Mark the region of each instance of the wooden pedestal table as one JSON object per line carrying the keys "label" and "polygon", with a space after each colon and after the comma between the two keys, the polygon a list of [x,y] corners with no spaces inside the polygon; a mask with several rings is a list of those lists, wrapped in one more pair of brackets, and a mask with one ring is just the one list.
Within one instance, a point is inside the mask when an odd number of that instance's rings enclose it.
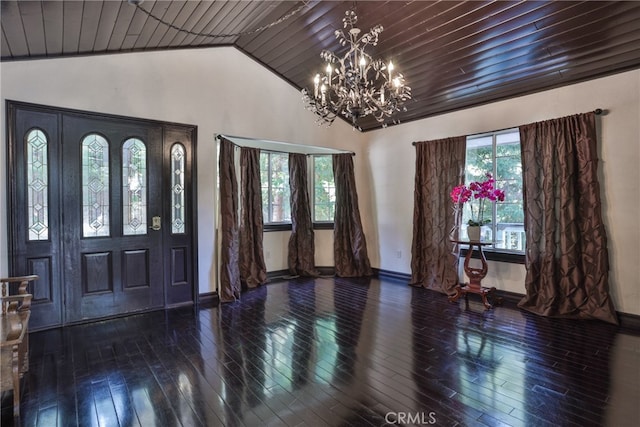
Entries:
{"label": "wooden pedestal table", "polygon": [[[488,288],[481,285],[482,279],[487,275],[488,269],[488,265],[484,254],[482,248],[493,244],[493,242],[482,241],[452,240],[453,243],[460,244],[464,244],[469,246],[464,262],[464,271],[469,279],[469,283],[462,286],[456,287],[456,294],[449,297],[449,302],[454,302],[464,295],[466,300],[468,293],[479,294],[486,309],[491,309],[492,305],[488,301],[487,296],[491,294],[495,291],[495,287]],[[470,262],[474,248],[477,248],[480,258],[481,268],[470,267]]]}

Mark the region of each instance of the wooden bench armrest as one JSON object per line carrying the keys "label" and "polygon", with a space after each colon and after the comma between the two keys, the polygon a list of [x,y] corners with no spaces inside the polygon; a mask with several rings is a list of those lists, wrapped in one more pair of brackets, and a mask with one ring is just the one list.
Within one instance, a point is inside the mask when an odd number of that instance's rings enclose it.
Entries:
{"label": "wooden bench armrest", "polygon": [[3,314],[15,313],[20,312],[29,311],[31,307],[32,294],[21,294],[19,295],[4,296],[0,298],[2,302],[3,308]]}
{"label": "wooden bench armrest", "polygon": [[19,313],[8,313],[2,317],[2,325],[3,333],[0,339],[0,347],[3,348],[18,345],[24,340],[25,336],[28,332],[28,323],[30,316],[30,311]]}
{"label": "wooden bench armrest", "polygon": [[36,280],[40,277],[37,275],[27,275],[25,276],[19,276],[3,278],[0,278],[0,282],[14,283],[16,282],[29,281]]}
{"label": "wooden bench armrest", "polygon": [[20,284],[18,288],[18,294],[27,294],[27,286],[30,281],[34,281],[39,279],[39,275],[27,275],[25,276],[18,276],[14,277],[0,278],[0,283],[2,283],[3,289],[3,295],[6,295],[6,285],[9,284],[18,283]]}
{"label": "wooden bench armrest", "polygon": [[[16,293],[16,290],[13,284],[19,284],[17,289],[17,296],[28,295],[27,287],[30,282],[40,279],[38,275],[27,275],[25,276],[19,276],[3,278],[0,278],[1,292],[0,296],[3,298],[7,298],[12,291]],[[2,315],[4,315],[9,307],[15,307],[16,301],[12,301],[7,304],[3,299],[2,306]],[[31,296],[28,299],[23,301],[21,310],[29,310],[31,306]]]}

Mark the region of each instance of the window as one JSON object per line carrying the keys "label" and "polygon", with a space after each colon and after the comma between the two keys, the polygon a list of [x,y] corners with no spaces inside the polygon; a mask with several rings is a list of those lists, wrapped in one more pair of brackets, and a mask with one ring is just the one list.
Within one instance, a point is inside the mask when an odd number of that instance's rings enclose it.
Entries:
{"label": "window", "polygon": [[[523,253],[525,248],[524,218],[522,185],[522,167],[519,136],[519,129],[512,129],[467,138],[466,165],[465,183],[485,180],[485,173],[492,173],[496,181],[495,186],[505,192],[505,201],[489,205],[490,212],[485,212],[491,219],[491,223],[483,228],[482,239],[495,241],[493,248],[500,251]],[[462,227],[465,232],[467,222],[470,216],[469,210],[465,208],[463,214]]]}
{"label": "window", "polygon": [[33,241],[48,240],[49,236],[48,205],[48,141],[44,131],[37,129],[33,129],[27,135],[27,167],[28,207],[27,205],[28,240]]}
{"label": "window", "polygon": [[83,237],[102,237],[110,235],[110,219],[109,156],[109,142],[99,134],[90,134],[83,139],[82,144],[82,195]]}
{"label": "window", "polygon": [[122,149],[122,181],[123,235],[143,235],[147,233],[147,168],[146,145],[140,140],[135,138],[131,138],[124,142]]}
{"label": "window", "polygon": [[185,234],[185,229],[185,148],[181,143],[175,143],[171,149],[171,232],[174,234]]}
{"label": "window", "polygon": [[313,223],[334,222],[335,206],[335,187],[332,162],[332,155],[313,156],[313,213]]}
{"label": "window", "polygon": [[262,200],[263,218],[264,224],[287,224],[291,223],[290,201],[289,175],[288,168],[288,153],[280,153],[266,152],[262,151],[260,154],[260,174],[262,194]]}

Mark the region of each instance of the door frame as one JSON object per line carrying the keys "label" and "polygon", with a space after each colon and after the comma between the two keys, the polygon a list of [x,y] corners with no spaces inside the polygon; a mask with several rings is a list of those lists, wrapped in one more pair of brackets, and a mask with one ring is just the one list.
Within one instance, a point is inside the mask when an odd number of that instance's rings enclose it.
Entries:
{"label": "door frame", "polygon": [[[63,179],[62,157],[63,153],[62,117],[67,114],[98,120],[105,120],[161,126],[163,151],[162,160],[162,173],[164,181],[170,167],[165,151],[169,138],[181,133],[189,136],[190,142],[186,155],[191,167],[190,173],[185,185],[190,193],[188,211],[191,238],[186,246],[190,254],[187,266],[191,274],[191,301],[170,304],[168,295],[171,279],[168,273],[168,266],[164,270],[164,309],[185,305],[199,305],[198,264],[197,171],[196,153],[197,149],[197,126],[186,124],[80,110],[11,100],[7,99],[5,103],[6,110],[7,144],[6,176],[7,180],[7,234],[9,275],[13,276],[27,274],[24,258],[23,241],[27,238],[16,231],[18,226],[25,223],[25,219],[19,216],[18,209],[13,209],[21,202],[20,192],[25,192],[24,188],[17,188],[16,177],[20,168],[17,162],[22,158],[17,152],[23,146],[15,139],[23,136],[16,136],[16,112],[20,110],[37,113],[57,114],[57,138],[59,145],[50,156],[55,156],[55,170],[51,168],[48,174],[59,182]],[[64,262],[61,258],[58,262],[60,268],[56,278],[59,287],[61,318],[61,323],[32,329],[36,330],[45,329],[85,322],[67,322],[64,295]],[[64,254],[64,237],[63,208],[56,210],[49,209],[49,217],[56,216],[56,220],[60,227],[58,242],[51,242],[56,248],[58,254]],[[58,190],[56,195],[49,189],[49,198],[54,198],[61,208],[63,192]],[[168,242],[163,239],[162,252],[165,260],[165,252],[171,249]],[[162,208],[164,212],[169,212],[168,200],[164,200]]]}

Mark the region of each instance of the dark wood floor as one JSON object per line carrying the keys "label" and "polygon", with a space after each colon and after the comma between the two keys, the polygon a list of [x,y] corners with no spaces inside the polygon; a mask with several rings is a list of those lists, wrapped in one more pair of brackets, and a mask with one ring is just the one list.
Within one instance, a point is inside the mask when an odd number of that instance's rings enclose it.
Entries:
{"label": "dark wood floor", "polygon": [[[31,365],[23,386],[21,424],[29,426],[373,426],[391,425],[538,426],[638,426],[640,421],[640,338],[601,322],[555,320],[534,316],[507,304],[486,313],[473,294],[468,309],[463,301],[449,303],[444,295],[383,280],[353,280],[324,278],[274,283],[243,294],[241,302],[202,309],[175,309],[31,334]],[[6,392],[2,401],[2,426],[12,425],[11,394]]]}

